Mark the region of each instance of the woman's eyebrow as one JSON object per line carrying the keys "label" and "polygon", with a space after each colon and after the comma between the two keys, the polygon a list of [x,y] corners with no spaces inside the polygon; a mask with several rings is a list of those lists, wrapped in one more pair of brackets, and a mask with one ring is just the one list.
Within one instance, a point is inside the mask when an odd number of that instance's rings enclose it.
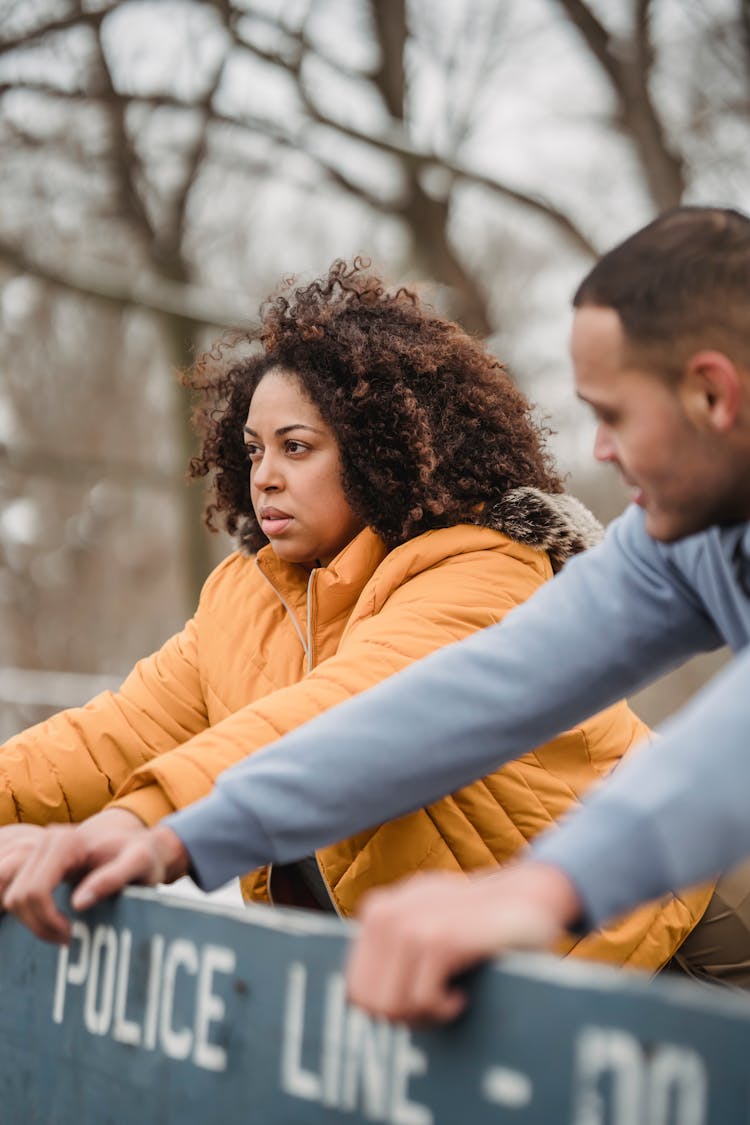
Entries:
{"label": "woman's eyebrow", "polygon": [[[304,429],[319,434],[323,434],[320,430],[307,424],[301,423],[294,423],[278,428],[275,432],[275,436],[281,436],[295,429]],[[246,425],[243,428],[243,432],[254,437],[259,436],[253,429]]]}

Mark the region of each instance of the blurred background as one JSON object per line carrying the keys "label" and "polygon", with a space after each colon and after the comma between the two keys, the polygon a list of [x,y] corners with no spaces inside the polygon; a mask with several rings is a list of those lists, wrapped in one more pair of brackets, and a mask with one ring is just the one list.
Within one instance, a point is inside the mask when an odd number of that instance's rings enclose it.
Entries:
{"label": "blurred background", "polygon": [[[223,331],[251,323],[262,298],[290,274],[309,281],[338,257],[367,256],[392,280],[419,283],[434,304],[489,341],[554,431],[553,447],[572,488],[606,521],[622,509],[626,499],[613,474],[591,459],[592,422],[575,401],[566,351],[570,293],[596,256],[670,205],[694,201],[750,208],[750,0],[74,0],[0,0],[0,738],[118,682],[136,659],[154,649],[189,617],[205,575],[232,545],[202,527],[202,489],[184,480],[192,445],[188,401],[174,374]],[[652,722],[666,714],[717,665],[702,659],[638,699],[637,708]]]}

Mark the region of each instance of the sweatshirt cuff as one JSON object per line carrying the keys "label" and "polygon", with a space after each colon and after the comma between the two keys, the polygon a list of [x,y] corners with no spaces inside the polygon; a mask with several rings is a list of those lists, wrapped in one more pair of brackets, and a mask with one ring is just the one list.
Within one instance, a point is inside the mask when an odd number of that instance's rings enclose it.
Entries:
{"label": "sweatshirt cuff", "polygon": [[571,881],[584,905],[576,930],[580,934],[599,927],[643,902],[661,897],[672,884],[665,866],[661,840],[655,839],[653,828],[643,816],[631,815],[620,805],[616,811],[589,808],[584,816],[578,812],[562,823],[546,832],[532,846],[532,859],[558,867]]}
{"label": "sweatshirt cuff", "polygon": [[158,823],[165,817],[174,812],[174,806],[166,796],[161,788],[156,783],[140,788],[128,794],[113,800],[105,807],[110,808],[123,808],[137,816],[146,826],[150,827]]}
{"label": "sweatshirt cuff", "polygon": [[211,891],[223,885],[235,876],[247,873],[275,860],[274,850],[264,829],[249,808],[237,806],[217,788],[208,796],[168,817],[165,824],[180,837],[189,854],[191,862],[191,877],[202,890]]}

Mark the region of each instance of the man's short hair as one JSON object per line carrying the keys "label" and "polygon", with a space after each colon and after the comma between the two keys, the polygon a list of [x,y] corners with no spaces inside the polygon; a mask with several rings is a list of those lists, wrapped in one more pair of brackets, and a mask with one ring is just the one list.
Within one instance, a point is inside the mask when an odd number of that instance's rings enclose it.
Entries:
{"label": "man's short hair", "polygon": [[655,372],[670,379],[679,378],[687,358],[696,351],[707,348],[719,350],[750,369],[750,218],[737,210],[709,207],[680,207],[668,211],[603,256],[580,285],[573,298],[574,307],[594,306],[614,309],[618,313],[631,353],[649,361]]}

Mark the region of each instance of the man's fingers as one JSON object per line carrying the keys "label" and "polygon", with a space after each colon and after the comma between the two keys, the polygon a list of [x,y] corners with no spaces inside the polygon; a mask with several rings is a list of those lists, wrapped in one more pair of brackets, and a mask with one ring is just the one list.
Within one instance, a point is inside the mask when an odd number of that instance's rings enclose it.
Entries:
{"label": "man's fingers", "polygon": [[417,919],[396,914],[401,888],[384,892],[374,892],[367,896],[361,911],[361,928],[350,950],[346,973],[348,995],[353,1002],[367,1009],[371,1014],[397,1020],[405,1016],[413,1020],[414,1010],[411,1001],[411,991],[416,964],[415,959],[421,946]]}
{"label": "man's fingers", "polygon": [[429,1020],[446,1021],[456,1018],[466,1004],[466,995],[456,975],[510,948],[548,948],[562,926],[579,908],[566,876],[543,865],[529,863],[471,879],[441,872],[422,876],[365,897],[360,915],[362,926],[350,954],[347,972],[347,988],[350,999],[372,1014],[412,1024]]}
{"label": "man's fingers", "polygon": [[124,849],[120,854],[91,871],[81,882],[75,890],[72,897],[72,904],[75,910],[85,910],[118,892],[129,883],[137,882],[153,885],[161,880],[163,872],[160,865],[145,844],[139,840]]}
{"label": "man's fingers", "polygon": [[422,939],[412,953],[413,969],[404,1001],[400,1018],[409,1023],[432,1021],[445,1022],[456,1018],[466,1005],[466,991],[456,982],[456,978],[466,964],[457,958],[455,948],[449,937],[432,935]]}

